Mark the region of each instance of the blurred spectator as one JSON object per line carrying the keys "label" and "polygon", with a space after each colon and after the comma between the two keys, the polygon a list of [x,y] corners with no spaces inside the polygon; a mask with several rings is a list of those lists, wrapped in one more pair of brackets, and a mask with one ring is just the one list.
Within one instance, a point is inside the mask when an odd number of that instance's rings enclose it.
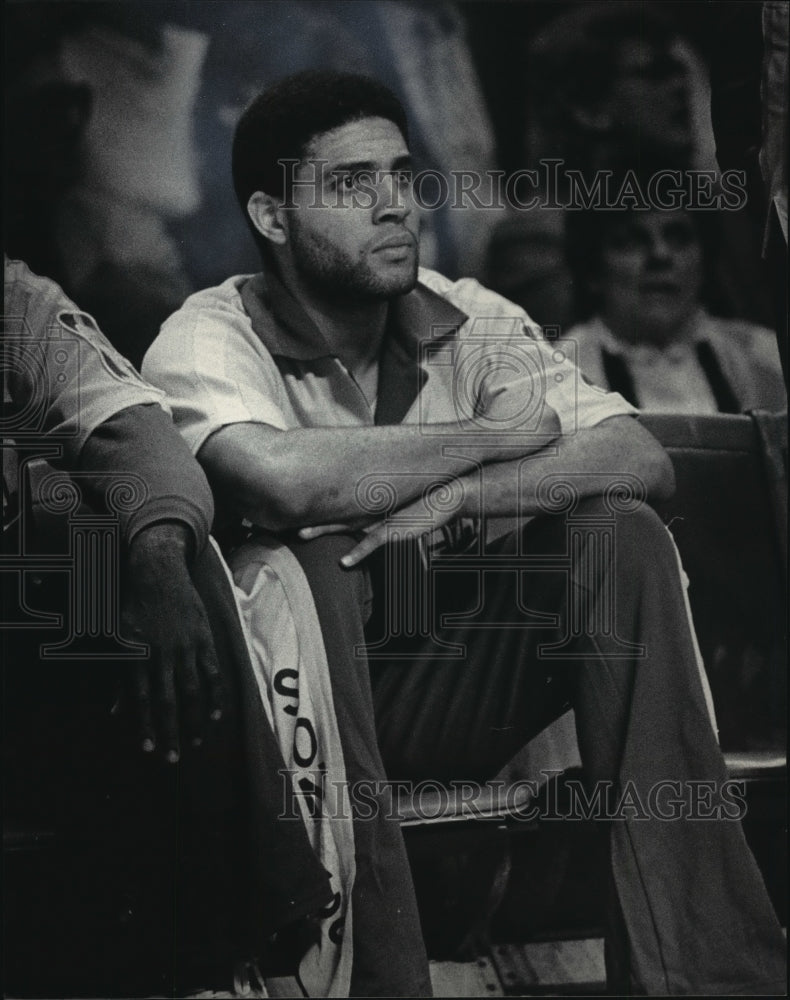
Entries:
{"label": "blurred spectator", "polygon": [[34,268],[54,276],[64,288],[94,314],[114,346],[137,366],[160,324],[191,290],[177,245],[168,229],[168,221],[195,209],[200,199],[190,124],[200,67],[208,40],[201,34],[176,25],[160,24],[129,4],[37,4],[12,6],[6,20],[14,56],[6,70],[6,201],[12,208],[5,227],[5,248],[13,255],[24,256]]}
{"label": "blurred spectator", "polygon": [[561,154],[571,166],[605,167],[613,160],[639,151],[653,158],[659,155],[670,165],[689,165],[701,151],[697,80],[699,69],[695,56],[675,25],[657,9],[646,3],[584,3],[549,24],[530,44],[530,80],[527,145],[530,159]]}
{"label": "blurred spectator", "polygon": [[631,403],[646,410],[685,413],[741,412],[755,408],[781,412],[787,405],[774,333],[747,321],[712,317],[702,305],[712,268],[718,220],[711,212],[646,210],[589,212],[572,216],[568,225],[570,259],[582,300],[579,310],[591,318],[569,330],[567,337],[578,344],[578,363],[584,374],[596,384],[622,393]]}
{"label": "blurred spectator", "polygon": [[786,378],[787,368],[787,253],[788,35],[790,19],[790,4],[785,0],[767,0],[761,4],[740,1],[723,5],[712,24],[711,109],[717,159],[721,169],[734,168],[745,171],[749,193],[749,203],[755,227],[762,237],[762,248],[773,293],[778,343]]}
{"label": "blurred spectator", "polygon": [[[497,228],[489,256],[489,284],[496,290],[526,308],[539,323],[565,327],[577,319],[573,281],[564,259],[563,172],[568,169],[581,171],[589,187],[603,170],[649,161],[662,168],[686,171],[715,168],[706,68],[695,51],[661,9],[646,3],[589,3],[578,6],[554,20],[533,39],[527,54],[530,81],[525,150],[526,166],[534,168],[547,159],[559,160],[560,186],[554,193],[560,205],[549,203],[526,211],[511,207],[510,217]],[[756,262],[753,235],[741,212],[731,212],[722,227],[726,249],[717,260],[720,308],[765,324],[772,322],[766,287]]]}
{"label": "blurred spectator", "polygon": [[196,210],[200,196],[192,131],[192,114],[208,39],[203,34],[170,24],[162,24],[155,46],[137,41],[108,26],[92,25],[63,39],[59,60],[67,81],[89,85],[94,107],[85,127],[83,169],[78,183],[65,195],[56,219],[56,239],[63,258],[64,279],[75,297],[99,317],[119,349],[137,365],[159,325],[192,291],[180,250],[167,224]]}

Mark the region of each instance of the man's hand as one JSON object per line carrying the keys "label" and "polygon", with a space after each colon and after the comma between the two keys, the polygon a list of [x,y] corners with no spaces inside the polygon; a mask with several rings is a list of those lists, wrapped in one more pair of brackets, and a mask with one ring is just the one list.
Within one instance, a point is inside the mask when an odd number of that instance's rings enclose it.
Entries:
{"label": "man's hand", "polygon": [[174,522],[157,524],[143,530],[133,539],[127,559],[122,621],[124,636],[149,645],[149,659],[136,667],[135,693],[140,715],[142,749],[150,753],[158,748],[170,763],[179,760],[181,736],[197,747],[204,737],[206,719],[219,720],[224,707],[223,686],[206,612],[190,578],[187,563],[189,533],[185,526]]}
{"label": "man's hand", "polygon": [[[397,511],[362,528],[363,536],[356,546],[340,560],[344,568],[352,568],[390,540],[395,531],[399,537],[409,534],[415,538],[432,532],[460,516],[465,505],[470,507],[468,493],[477,489],[474,477],[465,477],[434,486],[424,492],[422,496],[405,505]],[[298,534],[304,540],[311,540],[326,534],[347,532],[354,529],[342,524],[333,524],[308,527],[300,530]],[[429,510],[431,514],[430,524],[426,523],[426,514]]]}

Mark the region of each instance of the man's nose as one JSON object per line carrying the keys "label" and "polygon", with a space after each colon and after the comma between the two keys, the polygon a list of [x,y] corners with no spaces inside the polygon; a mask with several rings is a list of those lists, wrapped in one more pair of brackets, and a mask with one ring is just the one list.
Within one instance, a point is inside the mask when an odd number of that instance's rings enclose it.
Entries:
{"label": "man's nose", "polygon": [[414,207],[410,183],[403,181],[401,175],[396,172],[382,172],[377,184],[377,198],[373,213],[374,222],[378,223],[390,221],[402,222],[410,215]]}

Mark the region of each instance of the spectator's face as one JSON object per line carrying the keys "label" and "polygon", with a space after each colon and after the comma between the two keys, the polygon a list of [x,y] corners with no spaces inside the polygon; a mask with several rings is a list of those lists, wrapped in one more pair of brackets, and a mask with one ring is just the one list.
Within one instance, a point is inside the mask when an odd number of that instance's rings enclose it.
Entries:
{"label": "spectator's face", "polygon": [[608,112],[614,127],[652,146],[687,149],[693,145],[689,85],[686,66],[671,48],[655,44],[638,38],[623,41],[618,54],[616,73],[608,101]]}
{"label": "spectator's face", "polygon": [[632,212],[613,225],[604,241],[601,264],[601,276],[596,288],[602,300],[602,314],[615,333],[630,340],[647,340],[658,343],[666,342],[677,336],[698,307],[703,271],[702,249],[693,223],[686,211],[655,211],[648,212]]}
{"label": "spectator's face", "polygon": [[417,246],[419,223],[412,195],[409,152],[398,126],[383,118],[367,118],[345,124],[312,140],[307,160],[327,162],[323,164],[302,163],[297,174],[298,181],[309,181],[309,185],[294,187],[291,209],[287,209],[288,255],[293,268],[302,281],[320,295],[333,298],[385,299],[409,291],[416,283],[418,260]]}

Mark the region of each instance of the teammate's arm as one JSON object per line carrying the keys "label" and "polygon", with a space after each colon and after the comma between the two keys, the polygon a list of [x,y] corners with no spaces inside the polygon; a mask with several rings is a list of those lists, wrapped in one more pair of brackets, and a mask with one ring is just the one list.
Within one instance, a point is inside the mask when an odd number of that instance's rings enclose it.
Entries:
{"label": "teammate's arm", "polygon": [[207,615],[190,575],[191,563],[207,542],[213,511],[212,495],[205,476],[167,414],[156,404],[125,408],[95,428],[80,452],[78,469],[90,474],[89,485],[100,495],[115,478],[128,470],[145,484],[145,496],[135,509],[121,515],[121,531],[125,549],[123,562],[122,631],[124,638],[147,644],[149,652],[145,661],[130,666],[129,683],[138,710],[141,746],[147,751],[158,751],[171,763],[179,759],[183,741],[195,746],[203,739],[208,723],[221,717],[224,706],[224,694]]}

